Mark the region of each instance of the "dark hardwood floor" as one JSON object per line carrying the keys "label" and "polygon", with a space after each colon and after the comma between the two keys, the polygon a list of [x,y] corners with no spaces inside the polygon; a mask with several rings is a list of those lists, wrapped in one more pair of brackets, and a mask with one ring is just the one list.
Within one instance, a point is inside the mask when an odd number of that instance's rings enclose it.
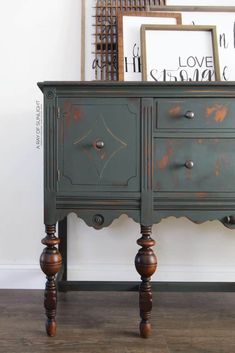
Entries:
{"label": "dark hardwood floor", "polygon": [[77,292],[59,293],[59,300],[57,320],[58,324],[57,337],[49,338],[45,335],[44,326],[43,291],[31,290],[0,290],[0,353],[49,353],[53,352],[60,353],[160,353],[235,353],[235,293],[168,293],[162,292],[154,293],[154,306],[152,314],[153,331],[151,338],[146,340],[138,337],[138,295],[134,292]]}

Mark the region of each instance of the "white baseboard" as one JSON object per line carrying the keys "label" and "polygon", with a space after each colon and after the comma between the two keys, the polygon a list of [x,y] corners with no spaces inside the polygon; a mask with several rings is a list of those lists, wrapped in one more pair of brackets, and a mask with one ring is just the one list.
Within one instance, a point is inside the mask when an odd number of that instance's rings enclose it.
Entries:
{"label": "white baseboard", "polygon": [[[186,266],[160,265],[156,273],[152,278],[153,281],[200,282],[235,282],[235,267],[223,266],[218,267],[212,266]],[[68,280],[87,281],[139,281],[139,276],[134,267],[134,265],[124,264],[81,264],[77,266],[70,266],[68,270]],[[0,288],[15,289],[43,289],[45,285],[45,276],[38,265],[32,265],[0,265]]]}
{"label": "white baseboard", "polygon": [[[235,267],[223,266],[218,267],[212,266],[192,266],[160,265],[152,278],[153,281],[168,281],[191,282],[231,282],[235,281]],[[135,269],[134,265],[112,264],[113,265],[107,264],[81,264],[78,266],[70,266],[68,272],[68,280],[89,281],[139,281],[139,276]]]}
{"label": "white baseboard", "polygon": [[43,289],[45,286],[45,277],[40,268],[39,265],[23,265],[0,265],[0,288],[11,289]]}

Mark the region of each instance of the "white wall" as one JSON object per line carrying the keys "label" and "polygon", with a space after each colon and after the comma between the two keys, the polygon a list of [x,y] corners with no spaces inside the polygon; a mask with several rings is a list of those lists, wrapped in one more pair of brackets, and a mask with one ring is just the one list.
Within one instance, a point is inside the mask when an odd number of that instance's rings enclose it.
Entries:
{"label": "white wall", "polygon": [[[45,279],[39,268],[38,260],[43,247],[39,242],[44,235],[42,188],[42,149],[38,150],[35,143],[36,101],[42,102],[42,95],[36,85],[36,81],[49,80],[80,80],[80,0],[8,0],[1,9],[0,20],[1,63],[0,68],[1,87],[0,92],[1,107],[0,112],[1,125],[0,134],[1,151],[0,155],[1,175],[0,269],[0,288],[43,288]],[[170,218],[154,226],[154,237],[157,241],[156,249],[159,261],[159,269],[154,279],[172,281],[233,281],[235,277],[235,233],[225,228],[218,222],[208,222],[202,225],[196,225],[187,220]],[[135,241],[139,236],[139,226],[125,216],[117,220],[107,229],[96,231],[88,227],[73,214],[69,218],[69,278],[80,280],[139,280],[133,265],[133,260],[138,248]]]}
{"label": "white wall", "polygon": [[74,0],[9,0],[1,2],[0,23],[1,62],[0,69],[0,79],[1,83],[0,96],[1,105],[0,114],[1,123],[0,136],[1,151],[0,155],[1,175],[1,211],[0,234],[1,241],[0,252],[0,286],[21,288],[42,287],[44,283],[44,277],[39,270],[38,260],[42,249],[40,241],[44,234],[42,203],[42,150],[36,149],[35,137],[36,121],[36,101],[42,101],[42,95],[36,85],[37,81],[48,80],[80,80],[80,1]]}

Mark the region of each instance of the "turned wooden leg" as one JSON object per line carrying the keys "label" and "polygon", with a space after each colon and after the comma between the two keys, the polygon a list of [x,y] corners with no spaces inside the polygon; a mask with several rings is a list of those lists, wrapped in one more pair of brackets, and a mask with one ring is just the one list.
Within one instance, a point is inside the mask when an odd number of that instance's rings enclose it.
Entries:
{"label": "turned wooden leg", "polygon": [[55,236],[56,226],[54,225],[46,225],[46,237],[42,239],[42,244],[46,245],[40,258],[40,265],[42,270],[46,275],[47,280],[45,290],[44,304],[46,312],[47,317],[46,326],[46,331],[49,336],[55,336],[56,332],[56,320],[55,322],[57,299],[57,293],[55,280],[55,276],[61,268],[62,262],[62,258],[57,248],[55,246],[59,244],[59,239]]}
{"label": "turned wooden leg", "polygon": [[141,322],[140,323],[140,337],[146,338],[150,335],[151,331],[151,325],[149,321],[152,308],[152,296],[150,280],[155,271],[157,267],[157,259],[151,247],[154,246],[155,242],[151,237],[151,226],[141,226],[142,237],[137,240],[137,244],[142,247],[138,252],[135,259],[135,265],[136,269],[141,276],[142,283],[140,284],[139,293],[139,302]]}

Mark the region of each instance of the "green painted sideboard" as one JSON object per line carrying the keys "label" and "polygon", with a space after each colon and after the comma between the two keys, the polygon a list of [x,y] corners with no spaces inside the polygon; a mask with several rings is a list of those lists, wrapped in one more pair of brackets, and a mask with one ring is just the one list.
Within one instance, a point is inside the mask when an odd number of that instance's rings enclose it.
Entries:
{"label": "green painted sideboard", "polygon": [[47,319],[47,332],[51,337],[56,333],[56,286],[55,277],[62,265],[62,258],[57,248],[60,239],[55,235],[56,223],[66,217],[69,213],[74,212],[90,226],[99,229],[110,225],[113,220],[124,213],[140,224],[142,236],[137,242],[140,247],[135,259],[135,266],[142,279],[139,292],[140,320],[140,336],[148,337],[151,330],[149,319],[152,306],[152,298],[150,278],[157,268],[157,261],[152,248],[154,241],[151,237],[151,229],[153,224],[168,216],[186,217],[197,223],[217,219],[232,230],[235,226],[235,84],[231,82],[191,83],[151,83],[137,82],[133,83],[109,82],[42,82],[38,84],[44,95],[44,219],[47,235],[41,242],[46,246],[40,258],[41,267],[47,278],[45,294],[45,304]]}

